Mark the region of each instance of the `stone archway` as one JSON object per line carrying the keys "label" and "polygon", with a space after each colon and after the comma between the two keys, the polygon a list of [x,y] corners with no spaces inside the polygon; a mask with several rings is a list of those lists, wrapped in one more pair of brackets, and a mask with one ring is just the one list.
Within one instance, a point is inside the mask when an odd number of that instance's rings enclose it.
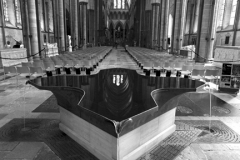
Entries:
{"label": "stone archway", "polygon": [[115,34],[114,32],[115,36],[115,41],[117,44],[122,46],[124,41],[124,28],[122,23],[120,22],[118,22],[115,27]]}

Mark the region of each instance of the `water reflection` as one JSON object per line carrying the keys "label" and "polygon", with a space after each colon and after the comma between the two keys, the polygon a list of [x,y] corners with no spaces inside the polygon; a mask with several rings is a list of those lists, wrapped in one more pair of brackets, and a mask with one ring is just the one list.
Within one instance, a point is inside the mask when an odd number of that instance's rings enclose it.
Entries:
{"label": "water reflection", "polygon": [[[195,88],[201,85],[201,82],[188,79],[168,77],[147,77],[137,74],[135,70],[121,69],[109,69],[103,70],[98,74],[89,76],[65,75],[51,77],[41,78],[33,80],[36,85],[44,87],[51,86],[67,87],[71,87],[80,88],[86,92],[80,104],[79,105],[96,113],[108,118],[112,120],[120,121],[141,113],[152,108],[156,107],[157,105],[151,96],[151,91],[162,88],[172,88],[176,89],[181,88]],[[159,97],[155,98],[160,102]],[[69,106],[63,106],[66,107],[71,107]]]}

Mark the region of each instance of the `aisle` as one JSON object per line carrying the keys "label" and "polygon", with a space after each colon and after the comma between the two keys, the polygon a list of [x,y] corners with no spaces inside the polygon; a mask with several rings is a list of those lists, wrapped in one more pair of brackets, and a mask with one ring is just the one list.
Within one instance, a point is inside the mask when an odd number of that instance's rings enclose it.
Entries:
{"label": "aisle", "polygon": [[117,68],[122,68],[138,70],[139,68],[135,62],[131,59],[127,52],[123,49],[115,49],[115,47],[102,63],[100,63],[100,67],[99,65],[98,69]]}

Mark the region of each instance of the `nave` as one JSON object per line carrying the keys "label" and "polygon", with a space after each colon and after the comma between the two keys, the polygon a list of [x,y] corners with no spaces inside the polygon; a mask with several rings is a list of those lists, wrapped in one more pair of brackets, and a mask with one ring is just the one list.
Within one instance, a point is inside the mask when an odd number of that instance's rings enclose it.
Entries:
{"label": "nave", "polygon": [[[58,125],[60,116],[58,106],[51,92],[47,91],[39,90],[34,87],[29,85],[24,85],[27,79],[24,77],[18,79],[18,83],[16,86],[16,76],[5,80],[0,80],[0,142],[0,159],[16,159],[14,158],[39,160],[42,159],[61,159],[65,160],[72,159],[89,159],[93,160],[97,158],[87,151],[81,146],[68,137],[67,135],[60,131]],[[216,113],[211,118],[205,108],[196,109],[184,107],[183,104],[188,105],[189,101],[178,106],[176,120],[177,129],[173,134],[147,153],[141,156],[138,160],[161,159],[177,160],[194,159],[239,159],[240,147],[240,127],[239,129],[240,121],[239,115],[231,116],[231,109],[239,110],[240,98],[227,94],[214,92],[212,95],[221,102],[222,106],[216,106],[212,113]],[[99,70],[109,68],[127,68],[135,70],[139,73],[144,75],[143,71],[139,66],[129,55],[123,48],[121,49],[113,49],[103,60],[92,74],[96,74]],[[212,130],[205,129],[211,124]],[[205,107],[200,105],[196,105],[193,107]],[[202,103],[201,100],[192,104]],[[201,89],[197,92],[207,92]],[[222,109],[223,105],[225,108],[229,106],[230,108]],[[197,114],[200,111],[202,115]],[[66,73],[60,72],[64,75]]]}

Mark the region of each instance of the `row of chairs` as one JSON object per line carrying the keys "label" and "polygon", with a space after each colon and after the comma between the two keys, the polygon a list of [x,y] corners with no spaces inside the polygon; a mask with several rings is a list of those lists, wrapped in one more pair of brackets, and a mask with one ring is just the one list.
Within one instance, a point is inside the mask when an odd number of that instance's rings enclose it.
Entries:
{"label": "row of chairs", "polygon": [[[69,58],[74,54],[65,54],[63,57],[62,55],[49,58],[47,58],[40,60],[34,60],[33,63],[29,62],[22,63],[22,66],[29,67],[41,67],[43,71],[53,71],[57,69],[61,69],[65,70],[65,68],[76,69],[84,69],[82,70],[92,69],[92,70],[98,66],[99,62],[101,62],[103,59],[109,52],[111,48],[107,47],[101,47],[97,53],[98,53],[98,57],[103,57],[100,59],[89,59],[91,60],[85,59],[81,59],[81,60],[77,58]],[[81,54],[77,55],[75,52],[76,56],[82,56]],[[93,53],[91,54],[89,54],[89,56],[93,55]],[[100,55],[102,56],[99,56]]]}
{"label": "row of chairs", "polygon": [[127,49],[131,56],[132,57],[136,60],[140,62],[145,61],[149,61],[149,60],[153,62],[156,60],[160,60],[158,59],[169,61],[186,61],[188,60],[187,57],[179,56],[174,56],[165,52],[157,52],[157,51],[144,48],[134,47],[128,47]]}
{"label": "row of chairs", "polygon": [[[183,64],[184,64],[187,62],[187,58],[183,57],[179,57],[164,53],[153,51],[149,49],[133,47],[128,47],[127,50],[130,55],[136,62],[141,68],[148,69],[154,68],[156,69],[160,69],[164,68],[169,70],[174,68],[180,70]],[[143,52],[144,51],[146,52]]]}
{"label": "row of chairs", "polygon": [[[54,61],[55,60],[66,60],[64,59],[74,60],[78,59],[79,60],[85,60],[83,59],[89,60],[94,59],[99,60],[103,58],[105,54],[106,54],[112,49],[109,47],[94,47],[94,48],[83,50],[76,51],[66,54],[62,54],[57,56],[49,57],[51,58],[47,58],[45,59],[50,59]],[[43,60],[45,60],[44,58]]]}
{"label": "row of chairs", "polygon": [[219,69],[214,66],[208,66],[202,63],[196,63],[193,61],[188,61],[187,58],[176,56],[171,55],[167,55],[163,53],[157,52],[149,49],[134,47],[128,47],[127,49],[130,55],[136,62],[144,71],[146,75],[150,75],[150,71],[153,70],[159,75],[157,76],[161,75],[160,72],[165,72],[167,76],[171,76],[172,73],[176,73],[176,76],[182,75],[186,77],[189,77],[193,79],[201,79],[208,80],[219,79],[221,74]]}
{"label": "row of chairs", "polygon": [[41,67],[44,71],[49,70],[47,71],[51,70],[55,70],[55,68],[66,68],[64,67],[70,68],[68,67],[74,68],[72,67],[79,68],[90,68],[96,65],[98,65],[98,62],[94,63],[94,64],[89,61],[86,60],[82,61],[75,61],[77,60],[73,61],[69,60],[70,61],[64,61],[58,60],[60,61],[46,61],[48,62],[44,61],[34,62],[33,63],[29,62],[22,63],[22,66],[29,67]]}

